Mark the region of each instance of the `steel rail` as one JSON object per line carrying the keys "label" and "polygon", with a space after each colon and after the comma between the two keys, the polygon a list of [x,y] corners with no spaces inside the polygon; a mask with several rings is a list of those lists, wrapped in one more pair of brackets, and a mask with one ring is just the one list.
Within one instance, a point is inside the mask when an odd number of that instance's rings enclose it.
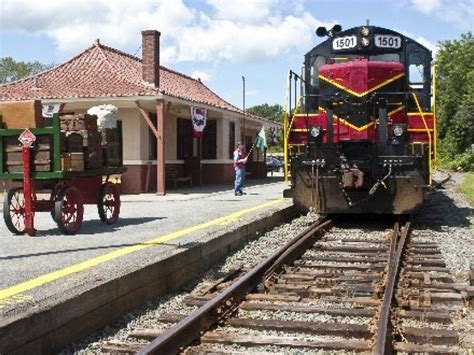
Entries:
{"label": "steel rail", "polygon": [[374,354],[380,355],[392,353],[391,343],[390,339],[392,334],[389,330],[391,310],[391,307],[396,283],[399,274],[402,256],[406,241],[410,231],[411,223],[408,219],[403,225],[402,218],[395,223],[390,248],[389,262],[388,266],[387,279],[384,292],[383,299],[380,309],[377,326],[377,331],[375,339]]}
{"label": "steel rail", "polygon": [[247,293],[259,285],[267,275],[267,269],[278,270],[283,263],[291,262],[292,257],[298,257],[305,249],[309,243],[314,243],[315,240],[325,228],[330,226],[335,222],[336,217],[325,217],[319,219],[304,231],[299,234],[288,243],[255,267],[234,283],[223,291],[216,297],[206,303],[201,307],[193,312],[181,321],[171,327],[138,352],[138,354],[176,354],[183,348],[199,338],[201,334],[219,321],[225,315],[244,299]]}

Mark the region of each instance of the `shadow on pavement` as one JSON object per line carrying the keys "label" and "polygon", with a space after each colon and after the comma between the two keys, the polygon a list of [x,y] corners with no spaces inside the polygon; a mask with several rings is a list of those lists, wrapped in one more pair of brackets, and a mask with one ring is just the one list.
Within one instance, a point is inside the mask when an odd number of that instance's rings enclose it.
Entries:
{"label": "shadow on pavement", "polygon": [[82,223],[81,229],[78,234],[74,235],[63,235],[59,229],[58,226],[52,229],[46,230],[38,230],[38,237],[42,237],[55,236],[62,235],[66,238],[78,238],[82,237],[86,235],[95,235],[103,233],[109,233],[114,232],[124,227],[136,225],[140,225],[146,223],[158,220],[166,219],[168,217],[142,217],[138,218],[120,218],[116,224],[109,225],[102,223],[99,219],[89,220],[84,220]]}

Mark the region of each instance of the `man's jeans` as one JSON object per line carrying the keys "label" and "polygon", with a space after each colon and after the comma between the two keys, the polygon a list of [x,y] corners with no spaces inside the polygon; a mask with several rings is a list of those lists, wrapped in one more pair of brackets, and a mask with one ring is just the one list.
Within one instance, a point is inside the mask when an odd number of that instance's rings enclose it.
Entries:
{"label": "man's jeans", "polygon": [[243,168],[235,168],[235,186],[234,190],[236,194],[237,193],[242,192],[245,176],[245,169]]}

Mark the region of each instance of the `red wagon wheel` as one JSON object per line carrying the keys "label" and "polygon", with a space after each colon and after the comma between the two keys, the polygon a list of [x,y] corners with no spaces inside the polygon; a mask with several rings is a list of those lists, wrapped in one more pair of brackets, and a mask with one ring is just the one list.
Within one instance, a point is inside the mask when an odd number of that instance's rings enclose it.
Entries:
{"label": "red wagon wheel", "polygon": [[101,185],[98,195],[98,199],[97,203],[98,211],[100,218],[103,223],[109,224],[113,224],[117,222],[119,216],[121,203],[120,200],[120,192],[116,184],[108,182]]}
{"label": "red wagon wheel", "polygon": [[22,188],[11,188],[8,192],[6,197],[4,201],[3,210],[3,214],[5,223],[7,227],[11,232],[15,234],[20,235],[25,233],[25,199],[24,194]]}
{"label": "red wagon wheel", "polygon": [[83,202],[78,189],[72,186],[66,186],[60,190],[56,197],[54,207],[54,219],[63,233],[69,235],[76,234],[80,229],[82,223],[84,210]]}

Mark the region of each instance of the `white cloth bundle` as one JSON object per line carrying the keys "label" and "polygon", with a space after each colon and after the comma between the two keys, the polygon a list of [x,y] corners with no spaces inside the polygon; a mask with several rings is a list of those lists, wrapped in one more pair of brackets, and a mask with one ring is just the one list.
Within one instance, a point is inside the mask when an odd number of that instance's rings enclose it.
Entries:
{"label": "white cloth bundle", "polygon": [[95,115],[98,117],[97,122],[99,129],[108,129],[117,127],[117,113],[118,109],[116,106],[109,104],[103,104],[105,105],[93,106],[86,112],[90,115]]}

